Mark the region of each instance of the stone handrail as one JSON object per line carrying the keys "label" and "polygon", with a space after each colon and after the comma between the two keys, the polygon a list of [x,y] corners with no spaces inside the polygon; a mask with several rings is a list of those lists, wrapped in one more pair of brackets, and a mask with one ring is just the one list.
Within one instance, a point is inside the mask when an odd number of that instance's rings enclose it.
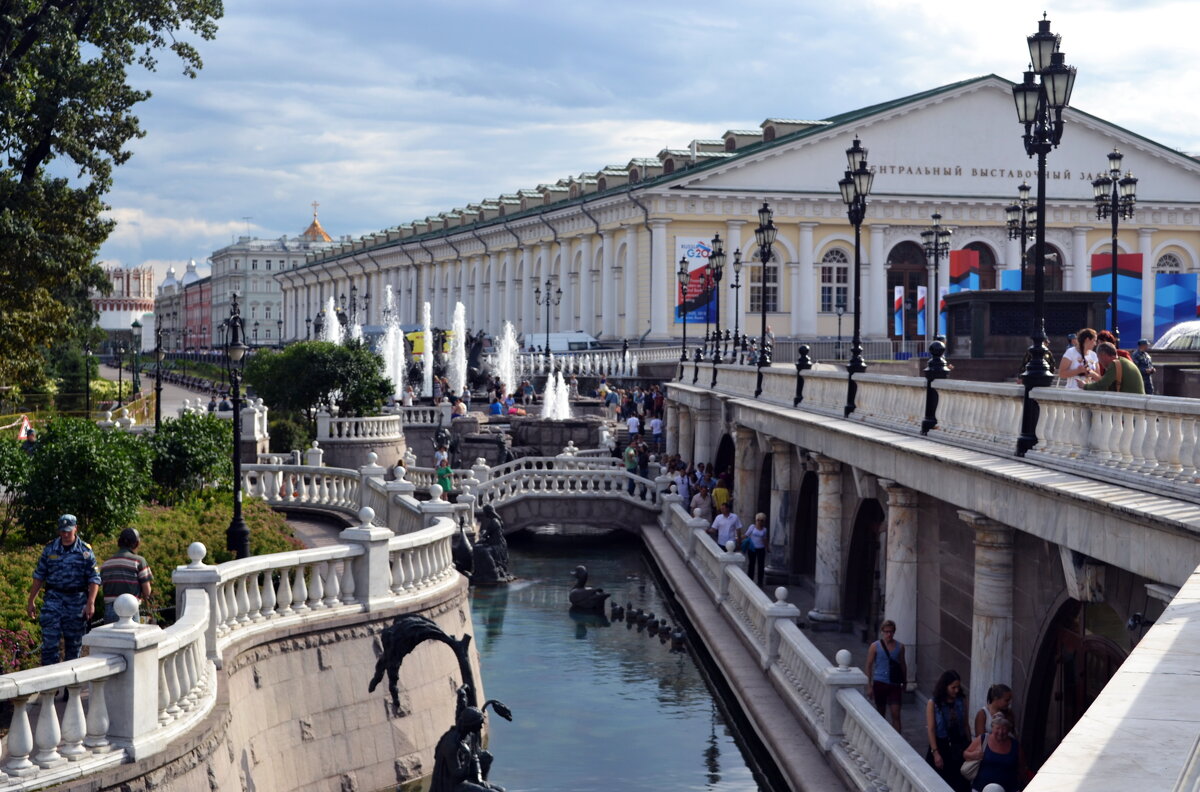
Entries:
{"label": "stone handrail", "polygon": [[431,406],[413,405],[400,407],[400,413],[403,424],[407,426],[434,426],[438,424],[440,419],[447,418],[443,409],[438,406]]}
{"label": "stone handrail", "polygon": [[[428,467],[411,466],[406,468],[406,479],[418,488],[426,490],[437,483],[436,468]],[[451,477],[454,491],[459,491],[463,490],[463,482],[472,476],[472,469],[453,469]]]}
{"label": "stone handrail", "polygon": [[344,468],[316,467],[299,465],[250,464],[242,466],[242,486],[245,497],[259,498],[275,506],[308,507],[354,515],[362,504],[360,489],[361,475],[359,471]]}
{"label": "stone handrail", "polygon": [[1023,405],[1024,389],[1022,385],[942,379],[933,385],[938,393],[937,424],[928,436],[948,442],[1006,456],[1015,454],[1020,430]]}
{"label": "stone handrail", "polygon": [[[654,482],[622,469],[607,469],[591,467],[564,469],[518,469],[482,482],[475,493],[480,507],[517,497],[535,495],[559,497],[572,494],[603,493],[608,496],[652,506],[657,503],[658,495]],[[633,484],[633,492],[628,491],[631,480]]]}
{"label": "stone handrail", "polygon": [[774,603],[742,571],[743,555],[723,551],[704,530],[705,522],[688,516],[678,495],[664,495],[659,525],[746,646],[758,657],[761,666],[795,715],[805,724],[817,744],[855,790],[889,789],[910,792],[948,792],[948,787],[862,695],[867,679],[860,669],[850,667],[850,652],[839,651],[836,665],[831,665],[795,624],[801,613],[785,601],[786,589],[777,589]]}
{"label": "stone handrail", "polygon": [[514,472],[523,470],[536,471],[555,470],[559,471],[574,470],[590,470],[623,468],[623,461],[606,452],[606,455],[581,456],[523,457],[491,467],[487,474],[488,478],[499,478]]}
{"label": "stone handrail", "polygon": [[803,400],[800,406],[801,408],[832,415],[843,416],[847,395],[847,376],[844,372],[809,370],[804,372]]}
{"label": "stone handrail", "polygon": [[1045,388],[1032,392],[1039,405],[1038,444],[1027,453],[1027,459],[1130,483],[1138,487],[1195,500],[1200,499],[1195,487],[1200,459],[1197,436],[1200,431],[1200,404],[1193,399]]}
{"label": "stone handrail", "polygon": [[850,418],[895,431],[915,433],[919,432],[925,411],[927,382],[921,377],[897,376],[859,373],[853,379],[857,383],[856,406]]}
{"label": "stone handrail", "polygon": [[316,437],[319,442],[336,441],[344,442],[353,441],[374,442],[396,440],[403,437],[403,415],[386,415],[363,417],[334,417],[323,411],[317,414],[317,432]]}

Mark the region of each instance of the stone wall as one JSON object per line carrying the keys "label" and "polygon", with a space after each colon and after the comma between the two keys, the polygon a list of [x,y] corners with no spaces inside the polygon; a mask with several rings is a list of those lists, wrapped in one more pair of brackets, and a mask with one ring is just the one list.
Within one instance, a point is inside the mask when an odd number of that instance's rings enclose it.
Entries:
{"label": "stone wall", "polygon": [[368,454],[374,452],[377,456],[376,464],[389,469],[402,463],[404,455],[408,447],[404,437],[382,440],[348,440],[326,439],[319,441],[324,454],[322,462],[325,466],[332,467],[356,469],[368,463]]}
{"label": "stone wall", "polygon": [[[92,776],[87,789],[125,792],[170,788],[171,792],[212,792],[228,790],[270,790],[274,792],[374,792],[431,773],[435,743],[454,721],[455,691],[460,682],[456,659],[448,646],[426,641],[404,662],[400,674],[400,708],[392,706],[385,679],[373,694],[366,691],[381,646],[378,634],[398,616],[415,610],[436,621],[446,633],[456,637],[472,632],[465,578],[459,586],[437,601],[422,603],[423,608],[394,609],[339,618],[326,629],[286,628],[224,655],[217,704],[202,726],[163,753]],[[480,701],[484,700],[477,655],[472,643],[471,656]],[[63,785],[59,790],[79,789],[78,785]]]}
{"label": "stone wall", "polygon": [[659,509],[643,507],[611,497],[590,497],[582,492],[568,496],[562,500],[545,497],[528,497],[505,502],[497,510],[505,524],[506,534],[537,525],[564,523],[564,515],[569,515],[571,524],[579,524],[614,530],[624,530],[635,533],[640,533],[642,525],[655,520]]}
{"label": "stone wall", "polygon": [[604,424],[603,420],[594,415],[562,421],[554,421],[533,417],[513,417],[511,421],[513,446],[537,449],[537,455],[554,456],[561,453],[570,441],[579,449],[592,449],[600,447],[600,429]]}

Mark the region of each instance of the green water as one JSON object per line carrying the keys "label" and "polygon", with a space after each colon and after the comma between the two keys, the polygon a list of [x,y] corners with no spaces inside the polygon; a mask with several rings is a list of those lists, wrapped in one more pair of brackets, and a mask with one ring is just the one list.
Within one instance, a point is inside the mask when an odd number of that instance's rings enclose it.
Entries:
{"label": "green water", "polygon": [[473,619],[486,696],[504,701],[515,714],[511,724],[489,712],[490,749],[496,756],[490,780],[514,792],[544,790],[654,790],[712,790],[716,792],[767,789],[766,783],[752,771],[750,755],[734,736],[690,649],[680,654],[622,621],[607,625],[569,614],[570,572],[578,562],[589,566],[590,584],[612,592],[620,604],[628,602],[677,623],[635,538],[627,537],[595,542],[528,540],[511,543],[512,571],[522,579],[509,587],[472,590]]}

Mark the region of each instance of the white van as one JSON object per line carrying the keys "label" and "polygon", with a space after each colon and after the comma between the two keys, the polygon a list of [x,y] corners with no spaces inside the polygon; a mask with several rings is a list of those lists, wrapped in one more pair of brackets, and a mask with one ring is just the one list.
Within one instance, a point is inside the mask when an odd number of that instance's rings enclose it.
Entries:
{"label": "white van", "polygon": [[569,332],[550,333],[548,337],[543,333],[525,334],[526,351],[536,351],[547,344],[547,337],[550,351],[557,354],[569,352],[583,352],[602,348],[601,344],[592,336],[581,331]]}

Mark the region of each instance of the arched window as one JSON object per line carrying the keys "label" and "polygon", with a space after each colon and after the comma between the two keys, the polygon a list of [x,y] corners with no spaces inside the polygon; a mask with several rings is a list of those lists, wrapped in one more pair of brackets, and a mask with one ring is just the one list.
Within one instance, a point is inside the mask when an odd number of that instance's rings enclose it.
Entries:
{"label": "arched window", "polygon": [[1172,253],[1167,253],[1160,257],[1155,264],[1155,272],[1176,273],[1182,272],[1183,266],[1181,259],[1176,255]]}
{"label": "arched window", "polygon": [[[749,282],[749,309],[751,313],[764,311],[763,301],[765,297],[765,311],[769,313],[778,312],[778,281],[779,259],[773,252],[770,260],[765,268],[765,290],[764,286],[764,267],[760,265],[754,265],[750,267]],[[754,261],[758,261],[759,253],[757,250],[754,254]]]}
{"label": "arched window", "polygon": [[820,311],[827,313],[834,312],[840,305],[844,310],[848,303],[849,259],[845,251],[837,247],[827,252],[823,258],[821,266],[821,296]]}

